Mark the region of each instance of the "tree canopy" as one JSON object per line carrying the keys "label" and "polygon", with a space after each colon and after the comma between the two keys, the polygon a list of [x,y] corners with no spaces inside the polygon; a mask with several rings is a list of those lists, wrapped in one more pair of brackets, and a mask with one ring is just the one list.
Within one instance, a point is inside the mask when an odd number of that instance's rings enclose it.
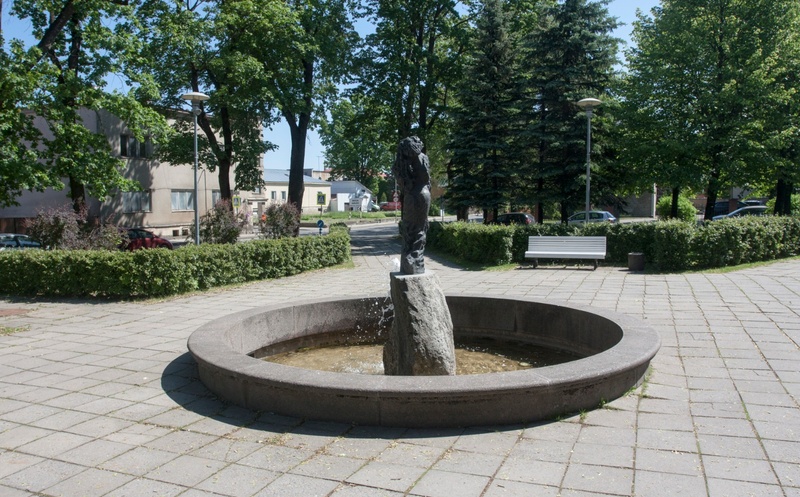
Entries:
{"label": "tree canopy", "polygon": [[715,201],[723,188],[776,182],[780,177],[796,182],[796,174],[786,174],[796,163],[797,130],[796,107],[792,97],[798,91],[797,74],[797,50],[798,5],[792,1],[711,0],[707,2],[668,0],[649,17],[641,14],[634,30],[635,47],[629,50],[630,71],[622,91],[625,110],[622,124],[627,130],[626,159],[645,176],[676,190],[704,188],[707,199],[705,218],[711,219]]}
{"label": "tree canopy", "polygon": [[[82,113],[108,110],[126,121],[130,131],[143,141],[146,135],[157,144],[167,136],[164,118],[138,100],[137,94],[106,90],[106,79],[114,73],[128,84],[148,90],[147,77],[127,70],[127,64],[136,57],[138,45],[134,37],[120,26],[134,14],[129,6],[109,0],[95,0],[84,2],[68,1],[54,11],[51,3],[41,0],[20,0],[13,3],[12,12],[17,18],[29,20],[34,28],[32,34],[39,42],[27,49],[21,41],[11,40],[9,51],[0,47],[0,132],[2,139],[0,162],[0,206],[14,205],[22,190],[42,191],[46,188],[64,189],[66,185],[76,211],[82,207],[86,193],[102,199],[116,189],[135,190],[136,185],[122,176],[123,162],[113,155],[106,137],[86,127]],[[35,119],[41,119],[43,133],[35,125]]]}
{"label": "tree canopy", "polygon": [[[0,49],[0,207],[14,204],[24,190],[66,189],[78,209],[86,194],[99,198],[137,186],[121,175],[123,163],[110,149],[108,140],[85,127],[85,116],[104,110],[119,116],[136,139],[156,142],[161,158],[175,164],[193,163],[191,116],[181,94],[198,90],[212,97],[200,107],[201,165],[219,175],[222,198],[230,198],[234,189],[251,190],[263,184],[262,154],[273,147],[262,131],[283,119],[291,131],[289,202],[302,206],[304,157],[308,131],[319,125],[327,160],[336,176],[372,184],[388,172],[398,140],[417,134],[426,144],[436,184],[447,175],[450,202],[464,216],[467,209],[535,208],[539,221],[556,210],[562,222],[582,203],[585,187],[586,116],[575,103],[588,96],[604,100],[592,119],[592,201],[602,205],[614,204],[619,195],[658,184],[678,199],[681,194],[705,192],[708,219],[718,196],[731,186],[751,187],[775,197],[776,213],[790,213],[790,197],[800,180],[800,4],[795,0],[665,0],[649,15],[639,14],[622,78],[617,54],[616,21],[607,11],[608,0],[361,0],[302,1],[260,0],[142,0],[129,4],[123,0],[67,0],[57,5],[45,0],[15,0],[11,14],[31,22],[36,42],[29,46],[15,40]],[[361,39],[353,27],[358,18],[375,29]],[[111,76],[127,90],[109,90]],[[164,115],[176,118],[173,130],[166,127]]]}

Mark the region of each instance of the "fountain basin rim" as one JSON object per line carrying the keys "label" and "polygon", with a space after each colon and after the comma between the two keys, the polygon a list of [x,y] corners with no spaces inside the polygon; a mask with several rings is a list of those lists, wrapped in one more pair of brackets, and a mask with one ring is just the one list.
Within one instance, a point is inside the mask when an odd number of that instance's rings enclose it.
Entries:
{"label": "fountain basin rim", "polygon": [[[462,395],[464,391],[485,392],[528,390],[571,384],[576,386],[599,377],[610,377],[630,369],[646,366],[660,348],[660,339],[657,333],[634,318],[602,309],[581,307],[569,303],[521,297],[490,297],[468,294],[458,294],[447,297],[479,299],[483,301],[511,302],[516,301],[547,305],[593,315],[612,322],[623,328],[622,338],[612,347],[604,351],[566,363],[520,371],[456,376],[394,376],[331,372],[305,369],[273,363],[249,356],[245,352],[232,349],[223,338],[223,332],[236,324],[257,315],[293,307],[313,306],[350,300],[385,300],[385,297],[366,296],[349,299],[329,298],[268,305],[216,319],[198,328],[190,337],[188,344],[189,350],[201,366],[208,364],[249,378],[253,381],[326,390],[343,394],[372,392],[376,395],[428,394],[435,395]],[[591,378],[587,379],[585,372],[590,372]]]}

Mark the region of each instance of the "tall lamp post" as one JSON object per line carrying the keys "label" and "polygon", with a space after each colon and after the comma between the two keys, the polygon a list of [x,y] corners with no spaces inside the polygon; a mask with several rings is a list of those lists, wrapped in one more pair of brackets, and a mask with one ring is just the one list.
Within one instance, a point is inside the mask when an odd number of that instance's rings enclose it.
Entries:
{"label": "tall lamp post", "polygon": [[192,107],[192,112],[194,119],[194,198],[193,204],[195,216],[194,226],[195,230],[195,245],[200,245],[199,220],[198,195],[198,145],[197,118],[200,113],[200,103],[209,99],[208,95],[198,92],[190,92],[181,96],[182,99],[191,101]]}
{"label": "tall lamp post", "polygon": [[586,98],[577,102],[577,105],[586,112],[587,120],[586,158],[586,183],[585,206],[585,224],[589,224],[590,198],[590,178],[591,174],[590,170],[591,144],[591,122],[593,110],[595,108],[603,103],[598,99],[592,98]]}

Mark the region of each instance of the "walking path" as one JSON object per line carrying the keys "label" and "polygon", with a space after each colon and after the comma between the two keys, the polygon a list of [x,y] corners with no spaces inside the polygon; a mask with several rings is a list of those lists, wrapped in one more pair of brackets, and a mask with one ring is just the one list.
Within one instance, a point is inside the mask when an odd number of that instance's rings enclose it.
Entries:
{"label": "walking path", "polygon": [[537,297],[609,309],[643,319],[659,332],[663,342],[646,385],[600,409],[536,425],[438,430],[380,428],[310,421],[246,410],[215,400],[199,381],[185,342],[193,330],[210,319],[275,302],[310,300],[320,297],[388,294],[388,274],[399,251],[393,226],[354,229],[353,269],[332,269],[160,301],[134,302],[20,300],[0,298],[0,327],[20,330],[0,337],[0,496],[184,496],[372,497],[409,495],[434,497],[511,496],[542,497],[623,496],[800,497],[800,259],[724,274],[636,274],[619,267],[551,267],[502,271],[468,271],[428,258],[427,267],[437,272],[446,293]]}

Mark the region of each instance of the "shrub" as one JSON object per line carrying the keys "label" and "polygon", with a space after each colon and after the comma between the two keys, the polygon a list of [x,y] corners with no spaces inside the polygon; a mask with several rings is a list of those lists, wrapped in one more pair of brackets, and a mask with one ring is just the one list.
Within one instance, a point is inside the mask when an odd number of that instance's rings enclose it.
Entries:
{"label": "shrub", "polygon": [[115,227],[111,225],[96,225],[89,220],[85,208],[80,212],[76,212],[69,204],[56,208],[49,208],[38,211],[36,217],[26,223],[26,229],[29,235],[44,247],[51,249],[80,250],[94,249],[103,250],[116,250],[124,240],[124,235]]}
{"label": "shrub", "polygon": [[721,267],[791,256],[800,253],[800,219],[793,217],[781,217],[768,216],[757,217],[728,218],[704,224],[698,231],[693,241],[693,252],[697,266],[702,268]]}
{"label": "shrub", "polygon": [[[212,210],[200,218],[200,238],[203,243],[212,244],[232,244],[237,242],[245,223],[244,216],[238,215],[233,211],[230,200],[220,200],[215,205]],[[189,240],[194,240],[195,236],[195,228],[193,224],[190,228]]]}
{"label": "shrub", "polygon": [[450,253],[467,261],[483,264],[495,265],[508,263],[512,261],[512,241],[513,227],[460,222],[443,224],[439,222],[432,222],[427,237],[427,246]]}
{"label": "shrub", "polygon": [[70,251],[10,250],[0,252],[0,273],[7,275],[2,291],[12,295],[37,295],[75,297],[85,296],[123,298],[159,297],[206,289],[217,286],[285,276],[342,263],[350,258],[350,238],[346,230],[335,230],[327,236],[287,238],[276,240],[260,240],[231,245],[227,244],[188,245],[177,250],[97,251],[78,250]]}
{"label": "shrub", "polygon": [[329,232],[332,232],[338,230],[343,230],[347,232],[349,235],[350,231],[350,228],[346,223],[342,222],[336,222],[329,225]]}
{"label": "shrub", "polygon": [[629,253],[643,253],[646,260],[655,261],[655,251],[654,242],[655,232],[662,223],[645,222],[647,223],[591,223],[584,228],[582,234],[589,236],[607,236],[607,254],[606,261],[614,263],[627,263],[627,257]]}
{"label": "shrub", "polygon": [[[697,216],[697,210],[689,199],[683,196],[679,196],[678,201],[678,220],[687,221],[695,221]],[[662,196],[658,201],[656,205],[656,214],[660,220],[667,220],[671,219],[670,217],[672,202],[672,196]]]}
{"label": "shrub", "polygon": [[297,232],[299,228],[300,218],[300,214],[297,208],[291,202],[286,202],[282,204],[273,204],[268,206],[259,222],[259,227],[262,238],[274,239],[294,236]]}
{"label": "shrub", "polygon": [[662,271],[679,271],[694,268],[710,268],[786,257],[800,254],[800,218],[767,216],[739,218],[701,224],[676,221],[641,223],[593,223],[581,228],[561,224],[493,226],[463,223],[432,223],[428,235],[428,246],[473,262],[484,264],[500,264],[511,261],[523,263],[529,236],[607,236],[607,262],[626,265],[628,253],[643,252],[647,261],[654,264]]}

